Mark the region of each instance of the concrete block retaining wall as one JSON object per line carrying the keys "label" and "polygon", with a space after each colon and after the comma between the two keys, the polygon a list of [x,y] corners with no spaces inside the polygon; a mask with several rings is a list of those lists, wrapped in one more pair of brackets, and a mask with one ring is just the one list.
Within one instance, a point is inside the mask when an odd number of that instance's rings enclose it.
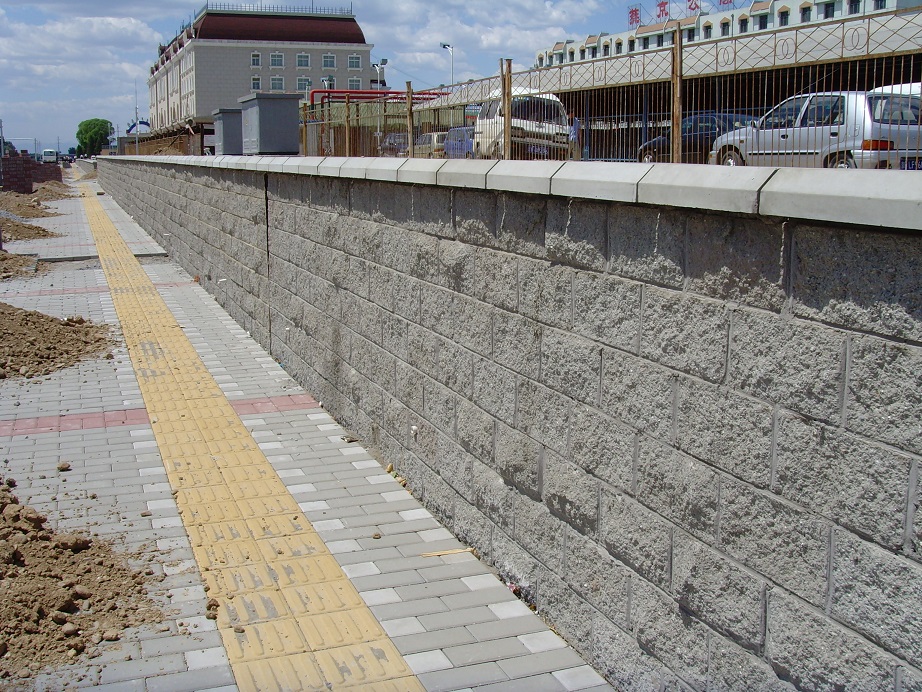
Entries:
{"label": "concrete block retaining wall", "polygon": [[[750,170],[710,197],[706,188],[732,172],[693,166],[464,162],[334,159],[124,159],[99,162],[101,185],[341,421],[409,479],[409,487],[458,537],[472,545],[617,687],[630,690],[922,690],[922,513],[917,512],[922,431],[922,207],[915,176],[883,173]],[[854,202],[868,184],[883,198]]]}

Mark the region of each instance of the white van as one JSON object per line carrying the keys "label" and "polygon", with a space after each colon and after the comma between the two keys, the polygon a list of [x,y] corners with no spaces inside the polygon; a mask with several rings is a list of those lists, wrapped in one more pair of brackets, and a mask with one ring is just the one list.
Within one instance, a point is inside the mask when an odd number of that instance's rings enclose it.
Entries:
{"label": "white van", "polygon": [[41,157],[41,161],[47,163],[56,163],[58,156],[57,151],[53,149],[43,149]]}
{"label": "white van", "polygon": [[[567,115],[560,100],[554,94],[538,94],[523,88],[514,88],[512,92],[511,115],[511,135],[513,159],[566,159],[568,152],[568,129]],[[500,91],[494,91],[480,109],[473,131],[473,157],[478,158],[502,158],[504,146],[504,122]]]}

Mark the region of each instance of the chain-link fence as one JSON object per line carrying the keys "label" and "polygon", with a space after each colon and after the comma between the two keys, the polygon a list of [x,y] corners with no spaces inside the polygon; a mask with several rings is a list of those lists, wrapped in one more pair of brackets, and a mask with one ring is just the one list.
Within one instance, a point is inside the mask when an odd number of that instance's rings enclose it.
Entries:
{"label": "chain-link fence", "polygon": [[817,167],[920,168],[920,87],[922,83],[922,14],[915,12],[877,15],[708,41],[695,40],[679,21],[666,22],[646,39],[662,46],[512,73],[509,61],[499,61],[499,76],[452,85],[435,91],[368,93],[319,91],[303,111],[302,152],[309,155],[543,159],[709,163]]}

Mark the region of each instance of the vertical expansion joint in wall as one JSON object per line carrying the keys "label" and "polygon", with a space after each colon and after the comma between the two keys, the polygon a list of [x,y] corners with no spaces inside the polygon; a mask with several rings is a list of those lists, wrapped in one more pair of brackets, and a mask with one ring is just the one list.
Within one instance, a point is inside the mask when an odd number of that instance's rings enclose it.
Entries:
{"label": "vertical expansion joint in wall", "polygon": [[843,359],[842,380],[840,395],[840,419],[839,424],[843,429],[847,424],[847,415],[849,392],[849,386],[851,370],[852,336],[846,333],[846,337],[842,355]]}
{"label": "vertical expansion joint in wall", "polygon": [[904,529],[904,552],[908,555],[915,554],[917,557],[922,551],[922,545],[914,547],[913,544],[915,536],[915,521],[920,500],[919,478],[920,472],[918,459],[914,459],[910,465],[909,480],[907,487],[906,507]]}

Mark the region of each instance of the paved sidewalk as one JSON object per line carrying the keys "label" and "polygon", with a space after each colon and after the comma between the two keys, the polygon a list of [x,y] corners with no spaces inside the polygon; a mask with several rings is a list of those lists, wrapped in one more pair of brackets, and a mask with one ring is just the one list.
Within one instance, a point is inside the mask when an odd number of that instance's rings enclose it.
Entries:
{"label": "paved sidewalk", "polygon": [[[184,272],[107,196],[91,183],[92,200],[76,198],[52,204],[63,216],[34,221],[66,237],[8,244],[8,250],[55,260],[47,272],[0,284],[0,301],[60,317],[77,314],[113,326],[122,343],[132,343],[141,316],[126,318],[126,300],[135,300],[145,313],[157,314],[125,284],[112,293],[111,251],[97,244],[99,222],[86,212],[96,203],[143,269],[130,286],[152,283],[167,315],[181,327],[166,336],[204,367],[197,380],[178,373],[164,392],[194,390],[197,396],[219,407],[235,446],[226,456],[247,455],[245,465],[190,471],[192,459],[221,457],[167,424],[158,382],[137,373],[139,354],[120,344],[111,360],[99,358],[36,380],[0,380],[0,456],[22,502],[35,506],[59,529],[83,529],[111,539],[119,548],[152,556],[164,581],[152,584],[152,594],[168,614],[162,625],[129,631],[99,657],[30,680],[35,690],[92,686],[122,690],[341,689],[544,690],[611,689],[590,667],[449,533],[356,442]],[[235,520],[196,523],[196,515],[253,505],[258,500],[309,520],[270,539],[293,554],[287,565],[308,563],[294,559],[318,536],[311,558],[326,571],[318,583],[300,581],[249,554],[227,570],[207,561],[231,554],[219,531]],[[351,655],[370,642],[397,652],[374,678],[367,666],[354,667],[340,680],[329,664],[341,649]],[[334,584],[343,603],[333,614],[310,612],[314,604],[303,596]],[[358,644],[316,645],[320,620],[334,623],[331,638],[355,634]],[[222,474],[233,497],[208,503],[204,488],[216,487],[208,474]],[[301,598],[308,606],[288,618],[296,631],[281,630],[279,610]],[[285,591],[288,601],[275,603],[256,583],[260,574],[272,574],[271,591]],[[224,594],[218,621],[206,619],[206,595]],[[209,481],[185,488],[185,477],[198,473]],[[273,489],[271,497],[248,497],[255,486]],[[290,637],[273,650],[269,630]],[[258,472],[262,480],[233,482],[241,474]],[[351,634],[343,613],[364,624]],[[66,475],[56,470],[62,460],[72,464]],[[241,516],[248,525],[270,517]],[[329,607],[329,590],[320,599]]]}

